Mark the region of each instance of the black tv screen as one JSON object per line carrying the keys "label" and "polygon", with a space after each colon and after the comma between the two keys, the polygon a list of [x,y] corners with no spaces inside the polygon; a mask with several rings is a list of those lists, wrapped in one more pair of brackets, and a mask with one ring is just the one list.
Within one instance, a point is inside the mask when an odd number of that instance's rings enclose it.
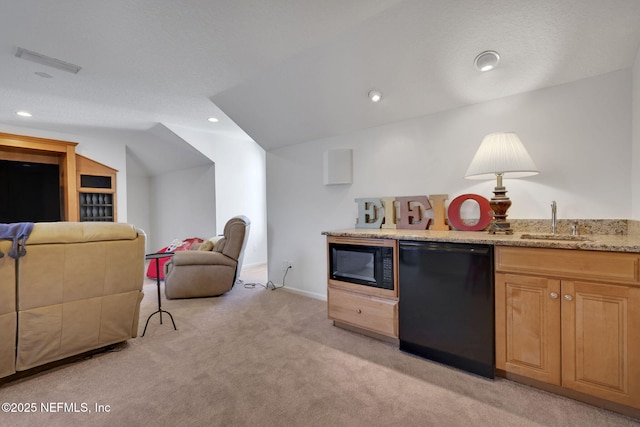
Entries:
{"label": "black tv screen", "polygon": [[0,160],[0,223],[58,221],[62,220],[61,211],[60,177],[59,164],[50,164]]}

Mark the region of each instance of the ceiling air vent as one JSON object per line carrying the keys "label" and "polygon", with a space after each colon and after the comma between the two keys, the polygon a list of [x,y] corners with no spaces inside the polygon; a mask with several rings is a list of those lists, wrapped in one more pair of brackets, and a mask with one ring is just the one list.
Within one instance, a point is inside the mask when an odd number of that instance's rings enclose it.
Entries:
{"label": "ceiling air vent", "polygon": [[58,69],[76,74],[80,71],[81,67],[77,65],[70,63],[35,52],[24,49],[25,48],[18,47],[16,50],[15,56],[20,58]]}

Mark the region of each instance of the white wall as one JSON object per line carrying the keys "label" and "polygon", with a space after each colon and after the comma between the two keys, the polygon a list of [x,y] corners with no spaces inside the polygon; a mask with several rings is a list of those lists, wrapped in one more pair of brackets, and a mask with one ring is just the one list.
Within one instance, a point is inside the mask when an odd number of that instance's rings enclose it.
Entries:
{"label": "white wall", "polygon": [[[631,71],[625,70],[568,84],[357,132],[267,152],[267,186],[269,241],[269,280],[282,284],[283,261],[291,261],[293,265],[287,276],[286,285],[308,295],[324,298],[326,294],[326,266],[325,239],[321,231],[354,227],[357,211],[354,199],[358,197],[407,196],[447,193],[451,200],[462,193],[475,193],[490,198],[496,181],[467,181],[463,176],[484,135],[497,131],[517,131],[540,170],[540,175],[520,180],[504,180],[513,204],[509,212],[509,218],[550,218],[550,201],[557,200],[559,218],[629,218],[631,214]],[[323,152],[330,148],[353,148],[354,176],[352,185],[323,186]]]}
{"label": "white wall", "polygon": [[633,165],[632,188],[632,215],[633,219],[640,220],[640,50],[639,48],[633,68],[632,82],[633,88],[632,126],[632,138],[633,144],[632,157]]}
{"label": "white wall", "polygon": [[137,162],[135,157],[127,155],[127,193],[128,221],[147,233],[146,248],[145,254],[158,250],[151,246],[150,238],[152,234],[151,225],[151,178],[143,172],[145,168]]}
{"label": "white wall", "polygon": [[150,188],[151,224],[149,236],[150,249],[154,252],[168,245],[174,240],[182,240],[186,238],[199,237],[205,239],[216,235],[215,214],[216,210],[215,179],[215,165],[180,170],[152,177]]}
{"label": "white wall", "polygon": [[173,132],[213,161],[216,165],[215,190],[217,203],[216,208],[216,214],[217,234],[221,234],[228,219],[237,215],[245,215],[251,220],[251,227],[243,262],[243,266],[265,263],[267,259],[266,185],[265,170],[265,151],[252,140],[238,140],[217,136],[213,134],[175,125],[165,125]]}

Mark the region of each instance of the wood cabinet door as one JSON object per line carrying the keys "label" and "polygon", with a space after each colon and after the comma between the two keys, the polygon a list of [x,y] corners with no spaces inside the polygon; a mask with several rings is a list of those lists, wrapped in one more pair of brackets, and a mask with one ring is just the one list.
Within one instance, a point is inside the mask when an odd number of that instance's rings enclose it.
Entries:
{"label": "wood cabinet door", "polygon": [[498,273],[496,275],[496,368],[556,385],[561,384],[560,337],[560,281],[555,279]]}
{"label": "wood cabinet door", "polygon": [[564,387],[634,407],[640,407],[640,337],[637,333],[640,329],[640,288],[617,285],[598,284],[578,281],[562,281],[562,374]]}

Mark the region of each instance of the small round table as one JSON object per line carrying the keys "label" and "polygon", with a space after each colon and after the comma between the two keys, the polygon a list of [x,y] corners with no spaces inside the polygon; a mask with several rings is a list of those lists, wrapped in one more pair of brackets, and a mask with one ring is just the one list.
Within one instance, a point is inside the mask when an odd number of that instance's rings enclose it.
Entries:
{"label": "small round table", "polygon": [[149,321],[154,314],[159,314],[160,320],[160,324],[163,324],[162,319],[162,314],[163,312],[169,315],[173,325],[175,331],[177,329],[174,320],[171,314],[167,311],[162,309],[161,304],[160,277],[159,264],[160,266],[159,258],[171,257],[176,253],[172,252],[167,252],[165,253],[158,253],[146,254],[145,257],[146,260],[156,260],[156,278],[157,286],[158,306],[158,310],[150,314],[146,322],[143,332],[142,336],[144,336],[148,325]]}

